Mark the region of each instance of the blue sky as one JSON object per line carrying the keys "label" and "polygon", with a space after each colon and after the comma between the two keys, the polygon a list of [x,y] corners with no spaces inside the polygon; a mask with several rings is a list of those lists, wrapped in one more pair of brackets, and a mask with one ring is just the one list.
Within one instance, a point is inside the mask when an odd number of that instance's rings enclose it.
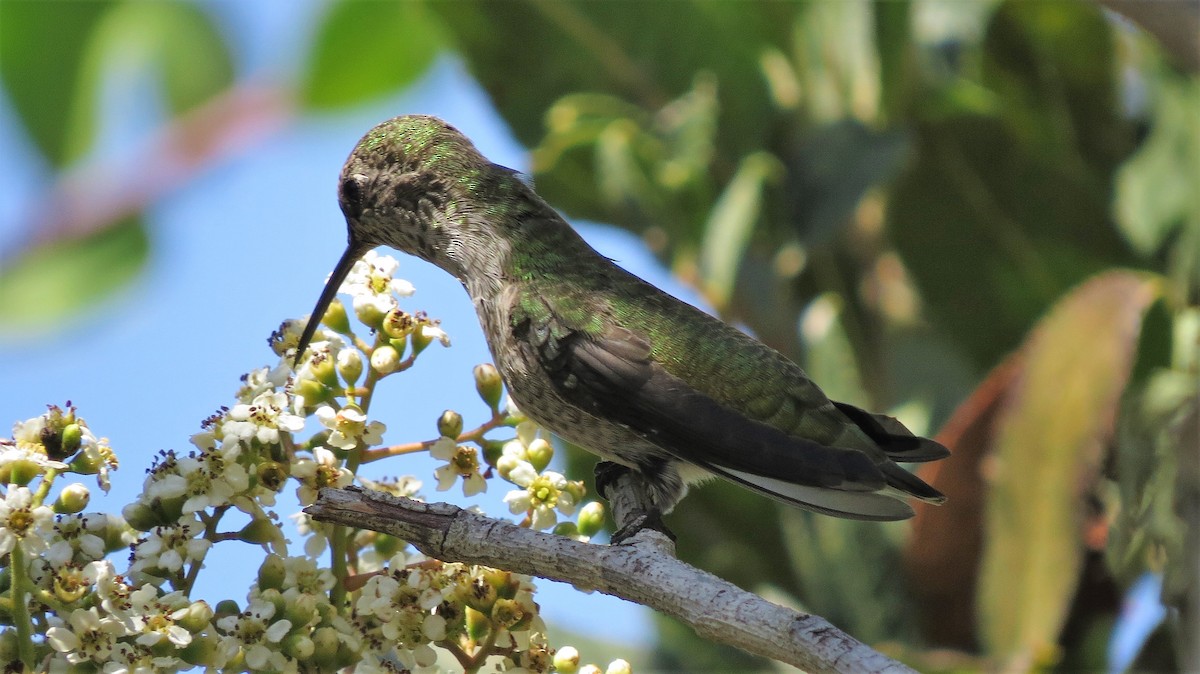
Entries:
{"label": "blue sky", "polygon": [[[460,64],[448,56],[404,94],[342,114],[302,118],[269,140],[206,171],[150,208],[152,258],[144,274],[125,291],[63,324],[41,332],[0,335],[0,423],[11,423],[42,413],[46,404],[72,401],[97,435],[108,437],[122,462],[107,498],[96,492],[89,510],[117,511],[136,494],[154,454],[163,449],[189,450],[188,438],[219,405],[230,405],[240,374],[274,361],[265,340],[282,320],[307,314],[345,243],[345,225],[336,202],[336,179],[342,163],[360,136],[374,124],[394,115],[416,112],[439,115],[463,130],[492,161],[524,170],[528,159]],[[474,393],[471,367],[491,359],[469,300],[456,279],[419,260],[398,254],[401,276],[416,285],[417,294],[402,305],[409,310],[423,309],[442,320],[455,345],[449,349],[432,346],[412,371],[385,381],[372,406],[372,416],[388,424],[387,443],[433,438],[437,415],[450,406],[463,413],[469,426],[484,420],[484,409]],[[284,77],[312,20],[312,5],[270,2],[210,4],[234,41],[248,77]],[[0,247],[8,249],[18,237],[51,177],[26,139],[7,101],[0,103]],[[628,644],[647,644],[652,631],[648,611],[627,602],[543,581],[541,595],[546,618],[569,629]],[[158,118],[145,101],[147,77],[110,81],[114,92],[105,97],[99,160],[122,156]],[[595,247],[631,271],[691,302],[698,301],[655,262],[635,236],[609,228],[581,223],[579,230]],[[245,544],[216,545],[194,596],[215,601],[228,597],[242,601],[259,562],[249,563]],[[439,463],[421,456],[381,462],[375,474],[414,474],[424,481],[426,498],[464,503],[459,492],[437,493],[431,470]],[[500,499],[509,485],[494,480],[482,506],[492,514],[507,514]],[[276,511],[285,518],[299,507],[283,499]],[[299,538],[287,523],[293,554],[301,554]]]}

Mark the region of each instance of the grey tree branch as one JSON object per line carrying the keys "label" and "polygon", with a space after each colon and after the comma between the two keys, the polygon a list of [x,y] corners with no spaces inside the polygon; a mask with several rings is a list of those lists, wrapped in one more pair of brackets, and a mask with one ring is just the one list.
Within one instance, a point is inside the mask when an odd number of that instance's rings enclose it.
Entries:
{"label": "grey tree branch", "polygon": [[[567,538],[522,528],[506,521],[485,517],[449,504],[420,502],[353,487],[345,489],[322,488],[316,503],[304,509],[313,519],[387,533],[409,542],[426,555],[442,560],[484,565],[569,583],[640,603],[685,622],[705,639],[730,645],[814,672],[865,673],[869,672],[908,673],[909,668],[869,648],[821,618],[777,605],[674,558],[671,541],[654,531],[642,531],[626,544],[614,546],[582,543]],[[625,491],[633,485],[621,477],[612,491]]]}

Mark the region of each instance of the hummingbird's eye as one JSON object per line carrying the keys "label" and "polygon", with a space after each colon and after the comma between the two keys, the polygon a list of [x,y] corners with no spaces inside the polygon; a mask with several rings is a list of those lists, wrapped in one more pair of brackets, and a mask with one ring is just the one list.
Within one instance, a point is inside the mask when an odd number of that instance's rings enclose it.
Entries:
{"label": "hummingbird's eye", "polygon": [[345,216],[350,217],[356,217],[360,216],[364,208],[363,202],[365,190],[366,176],[359,174],[353,174],[343,180],[340,187],[340,205]]}

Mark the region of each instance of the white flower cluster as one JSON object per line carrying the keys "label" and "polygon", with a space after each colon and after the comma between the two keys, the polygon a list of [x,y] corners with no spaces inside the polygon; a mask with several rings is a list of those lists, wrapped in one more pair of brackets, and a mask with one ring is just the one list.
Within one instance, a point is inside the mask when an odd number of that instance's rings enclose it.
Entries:
{"label": "white flower cluster", "polygon": [[[354,335],[341,302],[334,303],[298,367],[292,368],[301,325],[289,321],[270,340],[279,362],[244,375],[233,405],[206,419],[189,452],[161,451],[148,471],[140,495],[117,516],[85,512],[90,494],[81,483],[54,485],[67,474],[94,475],[105,492],[117,459],[105,440],[96,438],[70,405],[16,424],[11,438],[0,443],[0,560],[0,597],[9,627],[0,627],[0,662],[23,663],[27,670],[145,673],[189,670],[300,673],[353,669],[358,672],[435,672],[448,661],[473,672],[488,662],[511,674],[591,671],[568,646],[557,653],[548,646],[530,579],[500,570],[424,559],[401,541],[382,534],[314,522],[303,513],[294,516],[307,556],[291,557],[274,508],[277,494],[293,479],[300,504],[313,504],[321,487],[345,487],[355,480],[369,488],[412,498],[422,484],[412,477],[374,481],[355,474],[361,465],[415,451],[426,451],[447,463],[434,471],[439,491],[461,480],[467,497],[483,492],[494,474],[518,487],[504,498],[512,512],[524,515],[523,525],[586,539],[602,526],[604,509],[594,502],[580,508],[584,486],[548,469],[554,448],[512,405],[501,405],[502,383],[492,366],[476,367],[476,385],[492,416],[485,424],[464,433],[460,415],[448,411],[438,422],[438,440],[383,447],[384,424],[367,416],[372,394],[382,378],[403,371],[434,341],[449,347],[449,337],[426,315],[401,311],[398,298],[412,295],[412,284],[395,278],[396,260],[370,253],[357,263],[340,290],[351,296],[355,317],[372,331],[370,342]],[[266,555],[244,605],[227,600],[214,606],[188,597],[213,545],[224,542],[260,545]],[[234,531],[220,525],[228,513],[242,513],[250,522]],[[120,574],[107,556],[128,549],[126,570]],[[515,437],[500,442],[486,436],[495,429],[515,427]],[[297,439],[311,415],[320,424],[308,440]],[[607,671],[623,674],[629,666],[618,660]],[[326,568],[315,561],[327,553],[333,560]],[[579,523],[558,521],[579,511]]]}

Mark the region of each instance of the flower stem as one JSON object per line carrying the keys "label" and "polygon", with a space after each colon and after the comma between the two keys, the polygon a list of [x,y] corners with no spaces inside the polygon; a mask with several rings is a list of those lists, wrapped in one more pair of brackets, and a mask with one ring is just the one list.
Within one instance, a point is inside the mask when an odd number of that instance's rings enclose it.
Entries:
{"label": "flower stem", "polygon": [[18,652],[21,661],[31,672],[35,662],[35,656],[32,623],[26,599],[26,595],[30,587],[30,583],[27,572],[27,564],[20,540],[16,541],[10,553],[10,558],[12,573],[12,619],[17,632]]}

